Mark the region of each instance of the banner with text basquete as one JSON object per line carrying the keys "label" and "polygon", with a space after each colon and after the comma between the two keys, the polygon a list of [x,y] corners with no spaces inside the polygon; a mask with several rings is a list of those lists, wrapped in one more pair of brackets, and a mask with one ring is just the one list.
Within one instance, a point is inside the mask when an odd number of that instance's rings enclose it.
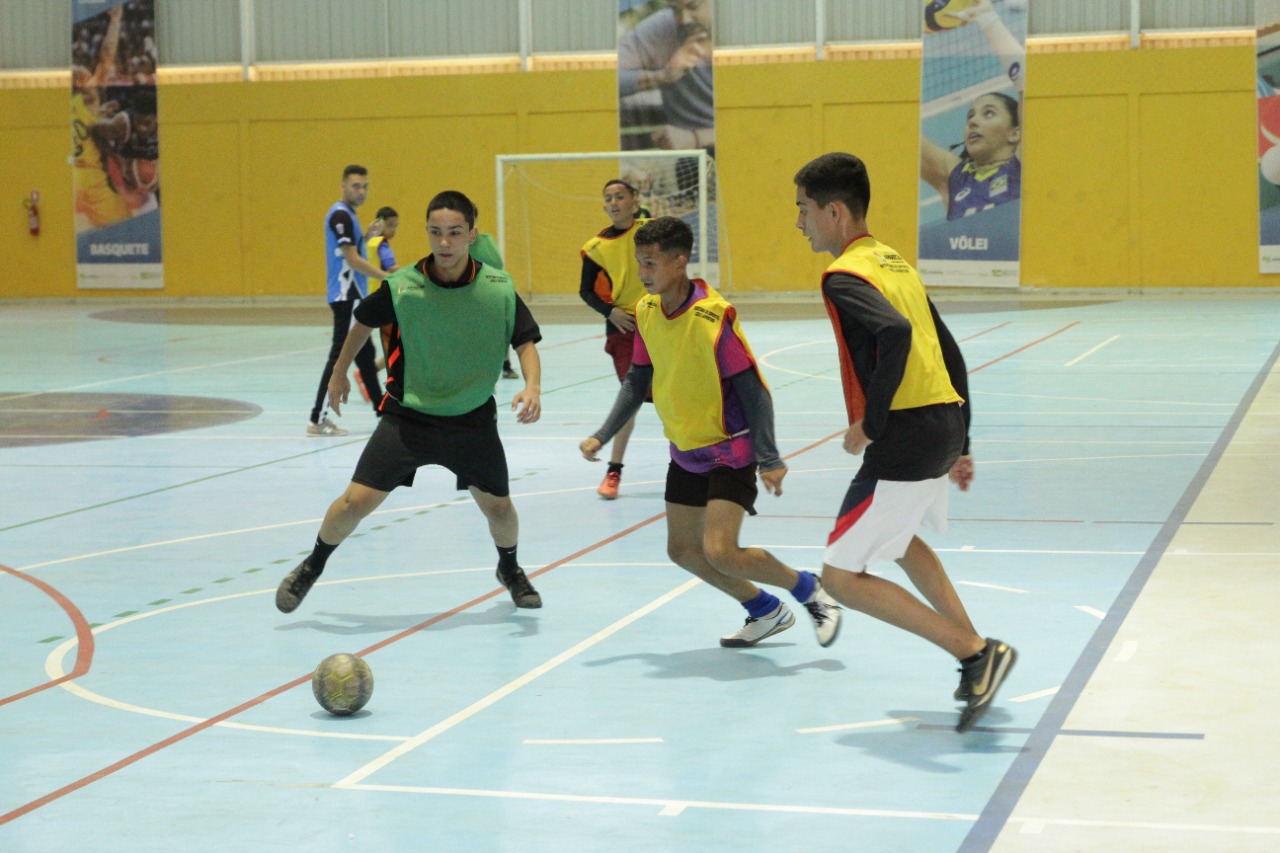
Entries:
{"label": "banner with text basquete", "polygon": [[78,287],[83,289],[162,288],[158,119],[156,77],[157,59],[154,0],[72,0],[71,94],[72,180],[74,203]]}
{"label": "banner with text basquete", "polygon": [[918,271],[929,285],[1011,287],[1019,286],[1023,115],[1028,0],[916,0],[924,4],[921,113]]}

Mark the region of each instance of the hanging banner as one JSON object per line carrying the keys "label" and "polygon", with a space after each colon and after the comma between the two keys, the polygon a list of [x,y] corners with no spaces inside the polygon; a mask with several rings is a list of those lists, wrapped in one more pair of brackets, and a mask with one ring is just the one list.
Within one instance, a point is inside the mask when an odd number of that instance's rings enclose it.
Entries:
{"label": "hanging banner", "polygon": [[[719,259],[714,159],[715,138],[713,67],[713,0],[618,0],[619,18],[618,31],[619,151],[669,150],[676,151],[706,150],[708,156],[707,197],[707,230],[708,260],[714,264]],[[620,176],[640,189],[645,210],[652,216],[671,215],[683,218],[699,235],[698,162],[696,157],[645,158],[638,156],[620,163]],[[696,245],[691,263],[700,264],[701,245]],[[706,269],[708,279],[718,278],[718,271]]]}
{"label": "hanging banner", "polygon": [[78,288],[162,288],[158,131],[154,0],[72,0],[72,89],[71,96],[72,164]]}
{"label": "hanging banner", "polygon": [[1019,283],[1021,182],[1023,127],[1023,93],[1028,0],[924,0],[924,20],[921,111],[921,167],[918,269],[929,285],[1017,287]]}
{"label": "hanging banner", "polygon": [[1255,0],[1256,46],[1259,215],[1259,268],[1261,273],[1280,273],[1280,0]]}

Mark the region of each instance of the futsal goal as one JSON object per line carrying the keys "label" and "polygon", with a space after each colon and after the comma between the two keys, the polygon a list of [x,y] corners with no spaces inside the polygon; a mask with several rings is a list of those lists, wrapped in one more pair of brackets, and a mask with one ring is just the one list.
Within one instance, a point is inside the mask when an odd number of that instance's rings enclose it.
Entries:
{"label": "futsal goal", "polygon": [[606,181],[621,177],[639,190],[641,207],[652,217],[671,215],[687,221],[696,238],[688,273],[722,290],[728,286],[728,257],[726,236],[717,191],[714,161],[704,149],[673,151],[642,151],[497,155],[495,159],[497,218],[495,235],[507,270],[526,299],[578,293],[581,270],[580,246],[611,223],[603,210],[603,189]]}

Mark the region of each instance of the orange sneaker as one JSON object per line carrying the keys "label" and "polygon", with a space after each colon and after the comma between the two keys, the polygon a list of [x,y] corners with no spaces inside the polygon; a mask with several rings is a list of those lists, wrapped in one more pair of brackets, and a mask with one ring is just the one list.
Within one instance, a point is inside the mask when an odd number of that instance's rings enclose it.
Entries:
{"label": "orange sneaker", "polygon": [[620,484],[620,472],[611,471],[607,473],[597,491],[600,496],[607,500],[615,500],[618,496],[618,492]]}

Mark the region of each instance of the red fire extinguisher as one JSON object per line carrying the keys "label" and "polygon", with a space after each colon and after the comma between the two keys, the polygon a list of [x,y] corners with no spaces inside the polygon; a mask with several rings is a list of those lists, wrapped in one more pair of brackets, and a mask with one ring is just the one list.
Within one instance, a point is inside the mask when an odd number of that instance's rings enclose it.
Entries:
{"label": "red fire extinguisher", "polygon": [[38,207],[39,199],[39,192],[33,189],[30,194],[30,198],[23,202],[28,212],[28,225],[30,236],[38,236],[40,231],[40,216]]}

